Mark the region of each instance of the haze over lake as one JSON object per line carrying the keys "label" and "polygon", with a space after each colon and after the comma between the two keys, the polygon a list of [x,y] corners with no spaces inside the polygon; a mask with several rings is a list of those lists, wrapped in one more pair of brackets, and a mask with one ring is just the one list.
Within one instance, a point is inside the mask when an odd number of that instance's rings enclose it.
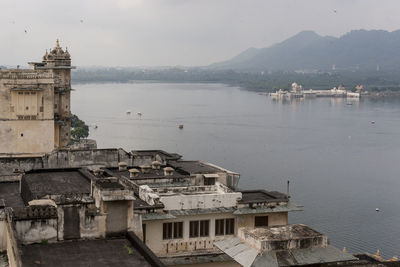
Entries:
{"label": "haze over lake", "polygon": [[[189,84],[134,83],[130,84],[96,84],[76,85],[72,97],[72,112],[92,126],[97,125],[97,129],[91,128],[90,138],[96,139],[99,148],[121,147],[126,150],[139,149],[161,149],[182,154],[185,159],[201,160],[214,163],[228,169],[241,173],[240,189],[260,189],[286,191],[286,180],[290,180],[292,201],[304,205],[304,212],[289,213],[289,223],[304,223],[329,236],[332,244],[340,248],[346,247],[350,252],[375,252],[379,248],[385,257],[400,255],[400,196],[399,192],[400,184],[400,100],[393,99],[377,100],[363,99],[348,105],[345,99],[321,98],[290,102],[276,102],[263,95],[220,84]],[[178,129],[179,124],[185,125],[182,130]],[[127,109],[131,111],[131,115],[126,114]],[[376,207],[382,212],[375,212]],[[142,117],[136,114],[141,111]]]}

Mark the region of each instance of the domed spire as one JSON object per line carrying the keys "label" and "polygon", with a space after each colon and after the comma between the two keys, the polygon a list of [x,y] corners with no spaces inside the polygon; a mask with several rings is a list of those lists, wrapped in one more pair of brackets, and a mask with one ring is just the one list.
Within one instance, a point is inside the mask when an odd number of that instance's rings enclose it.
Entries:
{"label": "domed spire", "polygon": [[59,44],[59,39],[57,37],[56,42],[56,47],[60,47]]}

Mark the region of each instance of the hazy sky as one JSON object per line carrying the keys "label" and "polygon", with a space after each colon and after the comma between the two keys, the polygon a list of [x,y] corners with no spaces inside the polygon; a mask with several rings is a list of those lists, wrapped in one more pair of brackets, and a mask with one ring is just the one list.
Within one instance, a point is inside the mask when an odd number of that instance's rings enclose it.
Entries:
{"label": "hazy sky", "polygon": [[0,65],[25,65],[27,61],[39,61],[46,49],[54,46],[56,38],[60,38],[61,45],[69,48],[74,65],[81,66],[99,65],[104,66],[205,65],[230,58],[249,47],[265,47],[285,39],[303,30],[312,30],[322,35],[339,36],[353,29],[382,29],[392,31],[400,28],[400,0],[62,0],[0,0]]}

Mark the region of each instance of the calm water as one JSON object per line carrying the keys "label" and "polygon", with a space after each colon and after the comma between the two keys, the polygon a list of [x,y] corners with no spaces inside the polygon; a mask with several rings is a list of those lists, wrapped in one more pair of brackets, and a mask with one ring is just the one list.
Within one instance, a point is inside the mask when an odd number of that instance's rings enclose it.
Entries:
{"label": "calm water", "polygon": [[[292,200],[305,206],[304,211],[289,214],[290,223],[304,223],[328,235],[332,244],[340,248],[346,247],[351,252],[369,251],[374,253],[378,247],[386,258],[400,253],[400,100],[374,101],[365,99],[348,106],[344,99],[313,99],[289,103],[276,102],[265,96],[219,84],[138,84],[104,84],[76,85],[73,94],[73,112],[91,125],[97,125],[98,129],[91,128],[91,137],[97,140],[99,148],[121,147],[127,150],[136,149],[160,149],[183,154],[185,159],[198,159],[214,163],[241,173],[240,187],[244,189],[261,188],[286,192],[285,181],[290,179]],[[178,124],[184,124],[184,130],[178,130]],[[133,115],[126,115],[126,110],[131,110]],[[376,212],[375,208],[380,208],[381,212]],[[144,114],[139,118],[137,112]]]}

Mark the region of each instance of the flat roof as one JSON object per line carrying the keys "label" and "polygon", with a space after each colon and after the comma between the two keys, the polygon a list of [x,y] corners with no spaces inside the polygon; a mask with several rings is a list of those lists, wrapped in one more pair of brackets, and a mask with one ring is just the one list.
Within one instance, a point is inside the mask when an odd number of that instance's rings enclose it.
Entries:
{"label": "flat roof", "polygon": [[165,151],[161,150],[134,150],[130,153],[134,156],[154,156],[158,154],[163,156],[167,159],[171,160],[172,159],[180,159],[182,156],[180,154],[174,153],[169,153]]}
{"label": "flat roof", "polygon": [[165,166],[159,169],[155,169],[149,168],[146,173],[142,173],[140,167],[128,167],[128,169],[132,169],[134,168],[140,171],[141,172],[138,172],[136,177],[132,178],[130,178],[130,174],[128,170],[124,171],[119,171],[118,168],[107,168],[105,171],[109,170],[109,175],[112,175],[117,177],[124,176],[127,178],[134,180],[156,179],[163,179],[184,178],[190,178],[190,176],[183,174],[178,170],[174,170],[173,174],[169,176],[166,176],[163,169]]}
{"label": "flat roof", "polygon": [[[14,208],[19,207],[23,207],[25,206],[22,198],[19,192],[19,182],[6,182],[4,183],[0,183],[0,200],[1,201],[2,198],[6,207],[12,207]],[[1,205],[2,203],[0,202]]]}
{"label": "flat roof", "polygon": [[67,169],[47,169],[32,171],[25,174],[22,178],[21,193],[25,202],[35,199],[39,199],[47,195],[81,194],[91,194],[91,186],[90,179],[79,169],[75,168]]}
{"label": "flat roof", "polygon": [[247,235],[261,241],[291,240],[308,238],[319,237],[324,235],[311,228],[303,224],[295,224],[293,225],[275,226],[267,227],[263,227],[251,229],[249,228],[243,228],[242,231]]}
{"label": "flat roof", "polygon": [[150,267],[151,265],[142,255],[137,249],[136,250],[126,238],[121,239],[84,240],[76,241],[69,241],[54,243],[50,243],[45,245],[39,244],[34,244],[25,246],[21,246],[22,255],[21,256],[23,266],[64,267],[85,267],[89,266],[104,267],[114,266],[123,267],[139,266],[144,267]]}
{"label": "flat roof", "polygon": [[179,169],[191,174],[207,174],[219,172],[223,172],[221,171],[222,170],[207,164],[200,161],[184,161],[178,160],[180,161],[172,161],[167,164],[169,165],[176,169]]}
{"label": "flat roof", "polygon": [[243,193],[242,194],[242,199],[238,202],[241,204],[259,203],[278,202],[287,202],[288,200],[287,196],[285,194],[275,191],[255,190],[244,190],[239,192]]}

